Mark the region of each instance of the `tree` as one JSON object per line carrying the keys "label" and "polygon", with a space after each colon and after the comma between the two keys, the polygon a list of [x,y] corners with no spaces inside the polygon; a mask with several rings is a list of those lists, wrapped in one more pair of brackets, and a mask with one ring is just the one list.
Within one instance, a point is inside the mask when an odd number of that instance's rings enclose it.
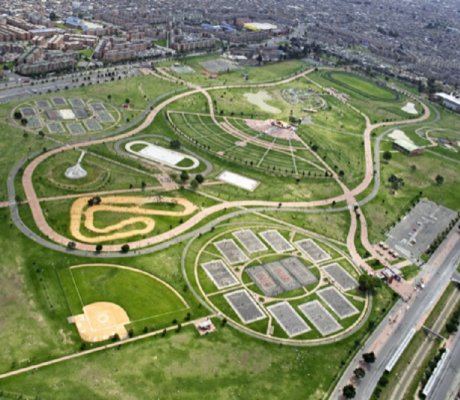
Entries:
{"label": "tree", "polygon": [[385,151],[383,154],[383,159],[387,161],[390,161],[392,158],[392,153],[389,151]]}
{"label": "tree", "polygon": [[375,289],[376,288],[381,286],[381,281],[378,277],[374,277],[370,275],[366,274],[362,274],[359,278],[358,280],[359,284],[359,288],[362,292],[369,293],[373,293]]}
{"label": "tree", "polygon": [[199,174],[198,173],[195,177],[195,180],[200,184],[204,182],[204,178],[203,175]]}
{"label": "tree", "polygon": [[16,120],[21,120],[22,118],[22,113],[19,111],[15,111],[13,115]]}
{"label": "tree", "polygon": [[370,352],[368,353],[364,353],[363,355],[363,359],[366,363],[370,363],[371,364],[375,362],[376,358],[374,352]]}
{"label": "tree", "polygon": [[125,101],[126,104],[130,104],[130,99],[128,98],[126,98]]}
{"label": "tree", "polygon": [[180,175],[180,177],[181,181],[185,183],[189,178],[189,173],[188,175],[187,171],[182,171]]}
{"label": "tree", "polygon": [[343,396],[347,399],[353,399],[356,395],[356,391],[354,386],[350,384],[343,387]]}
{"label": "tree", "polygon": [[130,246],[128,244],[124,244],[123,246],[122,244],[121,251],[122,253],[126,253],[130,250]]}
{"label": "tree", "polygon": [[173,149],[180,149],[181,145],[181,142],[179,140],[175,139],[173,140],[171,140],[169,144],[169,147]]}
{"label": "tree", "polygon": [[99,244],[97,244],[95,250],[96,248],[96,252],[100,253],[102,251],[103,247],[103,245]]}
{"label": "tree", "polygon": [[51,11],[49,15],[49,19],[52,21],[56,21],[58,17],[57,16],[55,12],[53,11]]}
{"label": "tree", "polygon": [[355,377],[359,379],[362,379],[365,375],[366,374],[364,369],[360,367],[359,367],[355,369],[354,372]]}
{"label": "tree", "polygon": [[72,241],[69,241],[67,244],[67,248],[70,250],[72,250],[76,248],[76,243]]}
{"label": "tree", "polygon": [[199,184],[196,180],[192,180],[191,183],[191,187],[194,191],[195,190],[198,188]]}
{"label": "tree", "polygon": [[444,180],[444,177],[440,175],[437,175],[435,179],[437,185],[439,185],[443,184]]}

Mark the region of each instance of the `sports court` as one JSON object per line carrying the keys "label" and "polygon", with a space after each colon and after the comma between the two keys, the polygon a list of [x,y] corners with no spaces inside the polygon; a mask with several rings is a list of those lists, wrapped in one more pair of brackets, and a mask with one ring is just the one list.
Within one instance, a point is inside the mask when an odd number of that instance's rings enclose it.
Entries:
{"label": "sports court", "polygon": [[317,293],[322,300],[331,308],[340,319],[343,319],[359,313],[358,309],[341,293],[334,287],[328,287],[318,291]]}
{"label": "sports court", "polygon": [[249,276],[259,289],[263,292],[265,296],[272,297],[282,293],[282,289],[273,279],[269,273],[265,270],[264,266],[258,266],[248,268],[246,271]]}
{"label": "sports court", "polygon": [[244,324],[248,324],[256,321],[261,320],[266,318],[266,316],[256,302],[245,289],[240,290],[225,294],[224,297],[229,304]]}
{"label": "sports court", "polygon": [[84,121],[84,125],[86,126],[87,130],[92,131],[97,131],[102,130],[102,127],[99,122],[95,119],[88,119]]}
{"label": "sports court", "polygon": [[53,96],[52,101],[55,106],[63,106],[67,104],[65,98],[61,97],[54,97]]}
{"label": "sports court", "polygon": [[342,327],[336,320],[325,308],[318,300],[310,301],[299,306],[299,308],[301,311],[315,327],[319,331],[322,336],[326,336],[336,332],[342,329]]}
{"label": "sports court", "polygon": [[85,104],[83,100],[79,98],[71,98],[70,97],[69,102],[73,108],[84,108],[85,106]]}
{"label": "sports court", "polygon": [[287,292],[301,287],[301,285],[285,268],[279,261],[276,261],[268,264],[265,264],[265,268],[267,271],[283,289],[283,292]]}
{"label": "sports court", "polygon": [[229,184],[251,192],[255,190],[258,186],[260,182],[256,180],[246,177],[245,176],[228,171],[224,171],[218,175],[216,179]]}
{"label": "sports court", "polygon": [[358,286],[358,282],[341,266],[337,263],[333,263],[324,267],[323,270],[331,279],[335,283],[343,290],[341,291],[347,291],[355,288]]}
{"label": "sports court", "polygon": [[75,123],[71,123],[67,124],[67,128],[71,134],[82,134],[86,133],[86,131],[84,127],[81,123],[77,122],[73,122]]}
{"label": "sports court", "polygon": [[309,326],[306,323],[288,302],[281,302],[267,307],[268,310],[286,333],[290,337],[298,336],[311,330]]}
{"label": "sports court", "polygon": [[304,239],[299,241],[295,242],[295,244],[299,249],[303,253],[311,260],[314,262],[319,262],[327,260],[332,257],[320,247],[311,239]]}
{"label": "sports court", "polygon": [[48,123],[47,126],[49,133],[55,134],[56,133],[65,133],[66,131],[63,124],[60,122],[56,121],[52,121]]}
{"label": "sports court", "polygon": [[214,243],[214,245],[218,250],[231,265],[236,264],[242,263],[247,261],[250,259],[246,255],[236,244],[233,239],[225,239]]}
{"label": "sports court", "polygon": [[302,260],[296,257],[289,257],[284,259],[280,260],[281,263],[292,276],[303,286],[307,286],[318,282],[318,278],[306,267]]}
{"label": "sports court", "polygon": [[293,250],[295,248],[276,230],[270,230],[259,233],[260,235],[270,246],[276,253],[282,253]]}
{"label": "sports court", "polygon": [[233,233],[233,236],[237,238],[247,252],[252,254],[253,253],[262,252],[268,250],[264,243],[260,240],[252,230],[248,229],[244,229]]}
{"label": "sports court", "polygon": [[83,119],[88,117],[88,115],[87,111],[83,108],[73,108],[73,110],[74,114],[77,119]]}
{"label": "sports court", "polygon": [[224,59],[220,58],[218,59],[210,60],[201,62],[200,65],[207,70],[213,73],[217,73],[231,71],[235,70],[239,68],[237,64],[231,61]]}
{"label": "sports court", "polygon": [[49,101],[47,100],[37,100],[36,103],[39,108],[43,110],[47,110],[51,108],[51,105]]}
{"label": "sports court", "polygon": [[238,281],[223,262],[222,260],[215,260],[202,264],[202,267],[205,271],[208,276],[213,282],[216,287],[220,290],[238,284]]}
{"label": "sports court", "polygon": [[36,115],[36,112],[34,108],[30,107],[24,107],[20,109],[20,111],[23,117],[30,117]]}

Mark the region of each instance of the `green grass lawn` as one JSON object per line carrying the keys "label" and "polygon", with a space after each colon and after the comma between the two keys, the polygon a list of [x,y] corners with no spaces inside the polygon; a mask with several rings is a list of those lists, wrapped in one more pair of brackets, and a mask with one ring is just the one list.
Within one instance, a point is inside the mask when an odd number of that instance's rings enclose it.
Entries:
{"label": "green grass lawn", "polygon": [[133,323],[147,325],[162,323],[169,323],[180,314],[189,309],[174,292],[154,277],[145,275],[134,270],[126,270],[113,265],[101,266],[92,266],[74,267],[60,271],[60,277],[63,284],[68,302],[74,315],[81,313],[84,305],[103,301],[115,303],[124,309]]}

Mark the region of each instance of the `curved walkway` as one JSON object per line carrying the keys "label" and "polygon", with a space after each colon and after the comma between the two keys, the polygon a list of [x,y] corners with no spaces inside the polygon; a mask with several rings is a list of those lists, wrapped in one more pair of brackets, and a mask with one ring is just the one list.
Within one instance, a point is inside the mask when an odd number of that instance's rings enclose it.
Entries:
{"label": "curved walkway", "polygon": [[[421,103],[424,109],[424,114],[416,119],[371,124],[369,118],[363,113],[355,109],[366,119],[366,128],[364,132],[365,164],[366,166],[364,179],[359,185],[350,191],[327,164],[316,153],[312,152],[331,174],[343,190],[343,194],[332,198],[306,202],[287,202],[280,207],[279,202],[252,200],[227,202],[215,205],[203,210],[181,225],[169,231],[159,235],[130,243],[131,249],[138,249],[153,245],[170,240],[184,233],[203,220],[216,213],[230,208],[253,207],[276,208],[298,208],[302,209],[326,206],[345,201],[351,213],[351,224],[347,241],[352,258],[359,265],[363,265],[363,261],[356,250],[354,243],[354,239],[357,228],[357,220],[356,213],[351,210],[356,203],[355,196],[367,189],[374,176],[374,169],[372,153],[371,133],[376,129],[382,127],[416,123],[428,119],[430,115],[430,110],[425,104]],[[154,107],[141,124],[130,131],[109,138],[92,140],[75,144],[68,144],[38,155],[26,168],[23,175],[22,181],[27,200],[30,206],[34,220],[42,233],[48,238],[62,246],[66,246],[70,240],[54,231],[48,224],[42,210],[33,186],[33,172],[38,165],[49,157],[62,151],[113,141],[119,141],[139,133],[150,125],[160,111],[170,104],[182,98],[198,93],[202,94],[207,98],[211,117],[216,120],[212,99],[208,92],[210,90],[226,89],[232,87],[264,87],[275,86],[290,82],[313,71],[307,70],[278,82],[247,85],[216,86],[205,89],[182,81],[182,83],[188,85],[191,89],[173,96]],[[94,246],[84,243],[76,242],[76,249],[86,252],[94,251]],[[120,245],[108,245],[103,249],[107,252],[119,252]],[[16,204],[12,204],[10,198],[10,207],[15,215],[20,219]],[[165,75],[156,73],[153,75],[169,79]],[[217,121],[213,121],[219,125]]]}

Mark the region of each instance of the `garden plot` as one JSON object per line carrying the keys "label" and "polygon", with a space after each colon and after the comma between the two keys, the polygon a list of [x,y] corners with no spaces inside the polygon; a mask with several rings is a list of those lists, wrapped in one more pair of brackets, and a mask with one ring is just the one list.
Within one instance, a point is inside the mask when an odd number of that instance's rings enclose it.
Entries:
{"label": "garden plot", "polygon": [[88,131],[97,131],[102,130],[102,127],[99,122],[95,119],[88,119],[84,121],[84,125],[85,125]]}
{"label": "garden plot", "polygon": [[305,254],[308,258],[314,262],[319,262],[331,259],[331,256],[320,247],[311,239],[306,239],[299,241],[295,242],[295,244],[301,252]]}
{"label": "garden plot", "polygon": [[37,116],[33,116],[27,119],[27,127],[33,129],[37,129],[42,128],[43,125],[41,119]]}
{"label": "garden plot", "polygon": [[36,115],[36,112],[34,108],[32,107],[24,107],[19,109],[23,117],[27,118]]}
{"label": "garden plot", "polygon": [[347,291],[355,288],[358,286],[358,282],[343,268],[337,263],[332,264],[328,265],[323,268],[324,272],[340,287],[342,291]]}
{"label": "garden plot", "polygon": [[269,297],[273,297],[283,292],[282,288],[273,280],[269,273],[265,270],[264,266],[258,266],[248,268],[246,271],[250,278],[263,293],[264,295]]}
{"label": "garden plot", "polygon": [[343,319],[359,313],[358,309],[342,294],[334,287],[328,287],[318,291],[317,293],[322,300],[331,308],[340,319]]}
{"label": "garden plot", "polygon": [[235,236],[243,246],[248,253],[253,253],[262,252],[267,250],[267,248],[263,242],[258,238],[252,230],[248,229],[244,229],[233,233],[233,236]]}
{"label": "garden plot", "polygon": [[71,123],[67,124],[67,128],[71,134],[82,134],[86,133],[86,131],[84,127],[81,123],[77,122],[73,122],[75,123]]}
{"label": "garden plot", "polygon": [[52,98],[52,101],[55,106],[63,106],[67,104],[65,98],[61,97],[56,97]]}
{"label": "garden plot", "polygon": [[276,253],[282,253],[293,250],[295,248],[276,230],[270,230],[259,233],[263,238],[270,246]]}
{"label": "garden plot", "polygon": [[256,302],[246,290],[240,290],[225,294],[224,297],[229,304],[244,324],[246,324],[261,320],[266,318],[266,316]]}
{"label": "garden plot", "polygon": [[[199,165],[199,160],[193,156],[159,146],[153,144],[145,141],[138,140],[129,142],[125,146],[125,148],[128,152],[149,160],[181,170],[191,170],[197,168]],[[143,146],[140,150],[134,150],[133,147],[138,147]],[[191,165],[183,166],[180,165],[185,162]]]}
{"label": "garden plot", "polygon": [[83,100],[79,98],[71,98],[70,97],[69,102],[73,109],[74,108],[84,108],[85,106],[85,104]]}
{"label": "garden plot", "polygon": [[51,105],[49,101],[47,100],[37,100],[36,103],[39,108],[43,110],[46,110],[51,109]]}
{"label": "garden plot", "polygon": [[314,283],[318,282],[318,278],[307,268],[299,258],[295,257],[290,257],[280,260],[281,263],[292,276],[303,286],[307,286]]}
{"label": "garden plot", "polygon": [[311,329],[289,303],[285,302],[281,302],[267,307],[268,310],[286,333],[290,337],[297,336],[310,331]]}
{"label": "garden plot", "polygon": [[318,300],[316,300],[300,305],[299,308],[301,311],[315,327],[319,331],[322,336],[326,336],[341,330],[342,327],[336,320],[325,308]]}
{"label": "garden plot", "polygon": [[236,285],[238,281],[223,262],[222,260],[215,260],[202,264],[202,267],[205,271],[214,284],[219,290]]}
{"label": "garden plot", "polygon": [[255,190],[259,186],[259,182],[250,178],[228,171],[224,171],[218,175],[217,179],[224,182],[251,192]]}
{"label": "garden plot", "polygon": [[231,265],[245,262],[249,260],[248,258],[232,239],[225,239],[218,242],[215,242],[214,245],[218,250]]}
{"label": "garden plot", "polygon": [[64,125],[60,122],[56,121],[52,121],[48,123],[47,126],[49,133],[54,134],[65,133],[66,131]]}

